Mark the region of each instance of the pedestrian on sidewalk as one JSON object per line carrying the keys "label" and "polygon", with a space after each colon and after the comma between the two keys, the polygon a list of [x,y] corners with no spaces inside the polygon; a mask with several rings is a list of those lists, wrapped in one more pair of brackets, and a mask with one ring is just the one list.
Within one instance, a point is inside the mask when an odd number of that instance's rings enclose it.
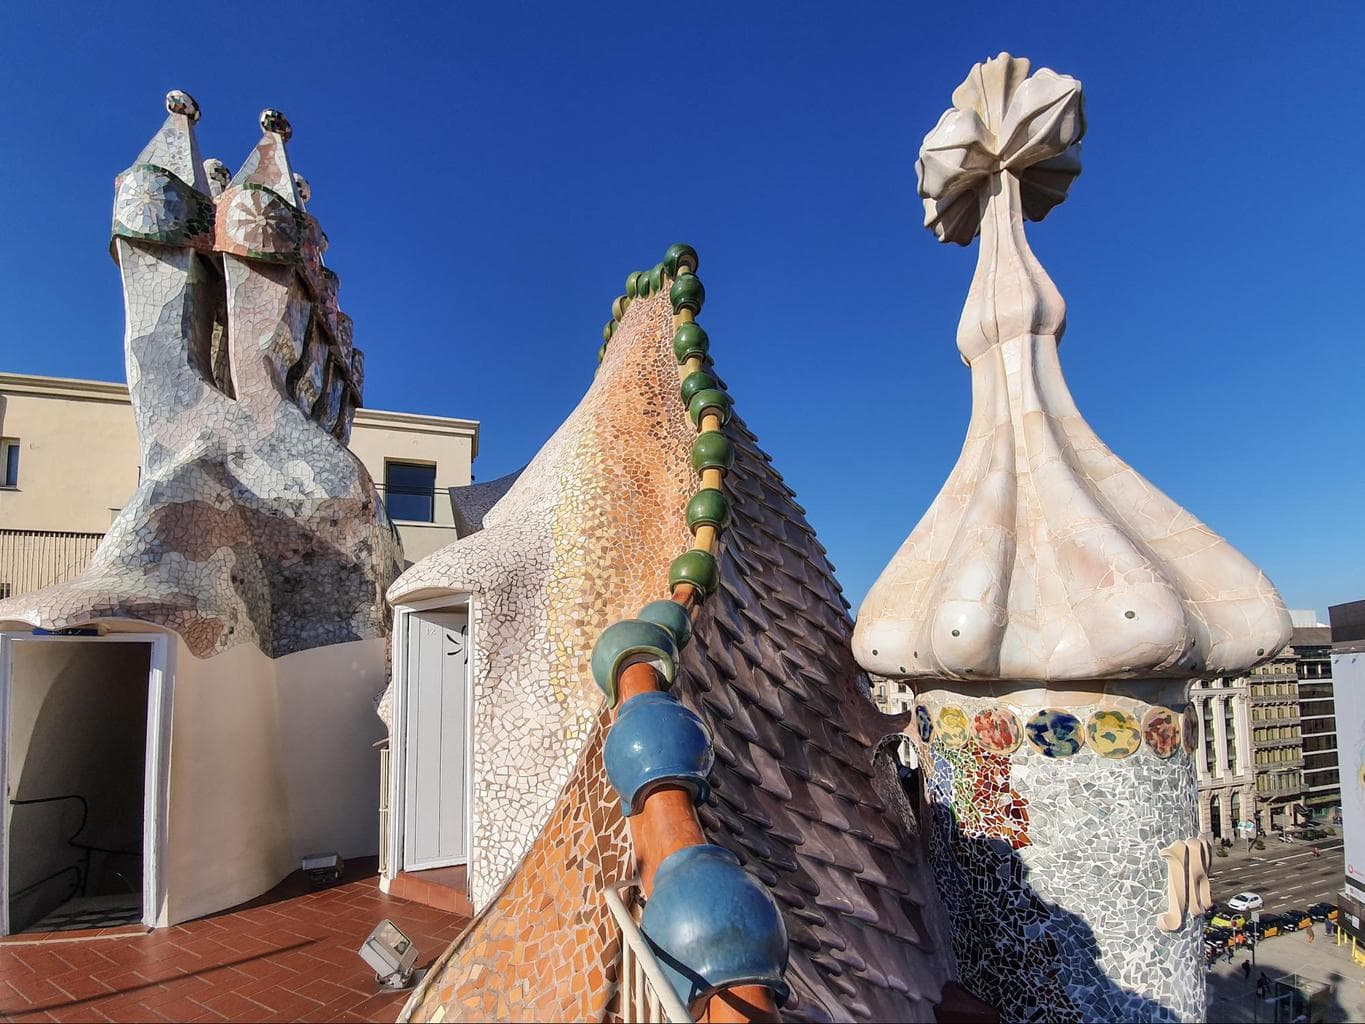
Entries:
{"label": "pedestrian on sidewalk", "polygon": [[1257,997],[1263,999],[1266,997],[1269,987],[1269,979],[1263,970],[1258,975],[1256,985]]}
{"label": "pedestrian on sidewalk", "polygon": [[1315,934],[1311,919],[1306,931],[1307,940],[1311,943],[1315,940]]}
{"label": "pedestrian on sidewalk", "polygon": [[1242,969],[1246,980],[1250,980],[1252,967],[1249,960],[1243,962]]}

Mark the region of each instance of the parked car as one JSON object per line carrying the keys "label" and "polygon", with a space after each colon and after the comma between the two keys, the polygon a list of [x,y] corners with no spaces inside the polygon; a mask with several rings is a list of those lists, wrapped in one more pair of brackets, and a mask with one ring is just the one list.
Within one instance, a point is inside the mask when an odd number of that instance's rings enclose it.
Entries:
{"label": "parked car", "polygon": [[1252,923],[1248,929],[1256,935],[1259,940],[1277,935],[1287,930],[1284,916],[1279,914],[1262,914],[1260,921]]}
{"label": "parked car", "polygon": [[1245,912],[1259,910],[1264,906],[1263,898],[1255,892],[1247,891],[1238,894],[1228,901],[1228,908],[1234,911]]}
{"label": "parked car", "polygon": [[1315,921],[1336,921],[1339,917],[1339,911],[1337,906],[1328,902],[1322,902],[1313,905],[1308,908],[1308,914]]}
{"label": "parked car", "polygon": [[1284,915],[1291,926],[1286,930],[1291,930],[1295,931],[1311,927],[1313,923],[1313,919],[1306,910],[1294,910],[1288,912]]}
{"label": "parked car", "polygon": [[1245,915],[1238,913],[1230,913],[1226,911],[1220,911],[1213,916],[1210,923],[1213,927],[1223,929],[1230,929],[1245,928],[1247,921]]}

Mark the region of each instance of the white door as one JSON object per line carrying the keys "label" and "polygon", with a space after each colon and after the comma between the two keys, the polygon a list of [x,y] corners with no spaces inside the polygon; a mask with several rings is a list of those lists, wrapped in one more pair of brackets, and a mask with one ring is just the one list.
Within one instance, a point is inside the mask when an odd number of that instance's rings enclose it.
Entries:
{"label": "white door", "polygon": [[415,612],[407,616],[405,722],[403,836],[402,866],[411,871],[467,861],[466,813],[467,675],[468,616],[465,611],[449,612]]}

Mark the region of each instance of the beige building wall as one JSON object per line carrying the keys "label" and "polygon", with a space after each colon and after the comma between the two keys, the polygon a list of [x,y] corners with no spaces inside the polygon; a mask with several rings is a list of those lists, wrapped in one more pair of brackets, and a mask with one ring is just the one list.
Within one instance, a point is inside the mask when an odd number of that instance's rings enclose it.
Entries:
{"label": "beige building wall", "polygon": [[[21,593],[70,577],[83,568],[102,535],[139,483],[139,447],[125,384],[0,373],[0,441],[17,441],[20,452],[17,487],[0,487],[0,592]],[[457,538],[451,488],[469,485],[478,448],[479,423],[471,420],[361,408],[356,414],[350,446],[384,493],[386,464],[404,462],[435,468],[435,493],[432,522],[414,523],[396,520],[408,565]]]}
{"label": "beige building wall", "polygon": [[0,374],[0,437],[20,442],[18,487],[0,489],[0,529],[96,533],[103,534],[138,483],[139,449],[126,386],[112,383]]}

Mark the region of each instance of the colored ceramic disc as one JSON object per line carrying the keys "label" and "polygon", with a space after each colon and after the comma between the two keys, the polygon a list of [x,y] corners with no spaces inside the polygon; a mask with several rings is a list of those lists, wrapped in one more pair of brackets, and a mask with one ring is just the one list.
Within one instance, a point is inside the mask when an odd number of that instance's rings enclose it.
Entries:
{"label": "colored ceramic disc", "polygon": [[1025,731],[1030,744],[1046,757],[1055,758],[1069,757],[1077,753],[1084,744],[1084,731],[1081,721],[1074,714],[1058,709],[1042,709],[1030,717],[1025,725]]}
{"label": "colored ceramic disc", "polygon": [[1136,718],[1127,712],[1115,709],[1107,709],[1094,712],[1088,721],[1088,743],[1099,755],[1112,759],[1126,758],[1136,752],[1141,746],[1141,734]]}

